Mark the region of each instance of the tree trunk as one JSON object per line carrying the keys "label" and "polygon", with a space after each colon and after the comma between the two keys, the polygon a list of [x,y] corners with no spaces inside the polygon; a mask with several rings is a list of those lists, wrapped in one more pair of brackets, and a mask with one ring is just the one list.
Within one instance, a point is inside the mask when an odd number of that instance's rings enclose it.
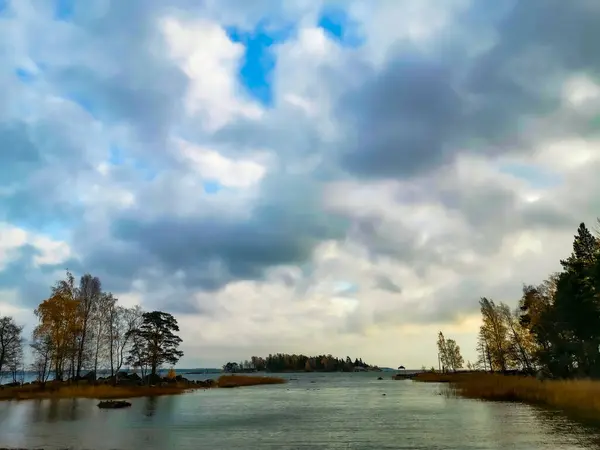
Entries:
{"label": "tree trunk", "polygon": [[114,366],[114,328],[113,330],[114,324],[114,307],[112,311],[111,309],[110,323],[109,332],[109,347],[110,361],[111,373],[111,377],[115,375]]}
{"label": "tree trunk", "polygon": [[83,364],[83,359],[84,349],[87,333],[87,320],[85,320],[83,326],[82,333],[80,341],[77,352],[77,362],[76,375],[78,379],[81,375],[81,371]]}

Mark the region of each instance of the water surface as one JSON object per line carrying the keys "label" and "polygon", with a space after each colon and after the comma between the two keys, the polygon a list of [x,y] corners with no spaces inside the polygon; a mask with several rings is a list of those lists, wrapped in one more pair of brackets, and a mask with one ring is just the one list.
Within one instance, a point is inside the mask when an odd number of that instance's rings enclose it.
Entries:
{"label": "water surface", "polygon": [[292,379],[288,384],[234,389],[212,389],[179,396],[134,399],[132,408],[121,410],[101,410],[96,407],[97,401],[83,399],[0,402],[0,448],[89,449],[178,449],[182,450],[210,448],[237,449],[429,449],[479,449],[567,450],[600,448],[599,431],[575,423],[558,414],[519,404],[483,402],[440,396],[443,385],[391,380],[388,373],[381,382],[374,373],[353,374],[285,374]]}

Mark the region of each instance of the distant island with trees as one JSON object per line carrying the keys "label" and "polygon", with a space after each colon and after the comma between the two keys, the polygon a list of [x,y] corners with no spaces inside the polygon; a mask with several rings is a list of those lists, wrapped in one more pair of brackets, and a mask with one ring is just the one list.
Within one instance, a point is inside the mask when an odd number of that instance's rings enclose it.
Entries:
{"label": "distant island with trees", "polygon": [[266,358],[254,356],[249,360],[237,362],[228,362],[223,367],[223,371],[229,373],[260,372],[264,371],[273,373],[296,372],[343,372],[366,371],[382,371],[376,366],[372,366],[363,362],[362,358],[356,358],[352,360],[349,355],[345,358],[340,358],[330,355],[308,356],[301,354],[290,354],[278,353],[268,355]]}
{"label": "distant island with trees", "polygon": [[[65,278],[57,281],[50,289],[50,295],[35,308],[34,313],[38,320],[29,342],[32,358],[31,364],[25,364],[23,327],[10,316],[0,316],[0,384],[4,375],[9,374],[10,382],[1,386],[0,399],[79,396],[106,398],[179,393],[191,388],[228,387],[256,384],[268,384],[284,382],[281,378],[261,376],[232,377],[232,374],[252,372],[331,372],[380,371],[377,367],[363,362],[362,358],[337,358],[329,354],[316,356],[294,355],[279,353],[263,357],[253,356],[249,361],[229,362],[222,368],[228,375],[215,381],[203,382],[189,381],[173,369],[183,355],[177,320],[171,314],[161,311],[144,311],[140,306],[128,307],[122,306],[111,292],[104,291],[98,277],[85,273],[77,283],[72,273],[67,270]],[[25,382],[25,372],[34,373],[36,381]],[[166,376],[160,375],[163,368],[171,368]]]}
{"label": "distant island with trees", "polygon": [[[11,316],[0,316],[0,378],[8,372],[12,382],[0,386],[0,399],[15,399],[57,397],[75,397],[108,398],[171,394],[181,393],[194,388],[223,387],[235,387],[247,385],[280,383],[286,380],[273,377],[222,377],[217,380],[191,381],[176,373],[173,368],[184,354],[179,348],[182,341],[178,335],[179,329],[177,321],[171,314],[161,311],[145,311],[139,306],[129,308],[119,305],[118,300],[112,293],[103,291],[100,279],[89,274],[82,275],[77,285],[73,274],[67,271],[66,278],[58,281],[51,289],[49,297],[43,300],[34,311],[38,323],[33,331],[30,343],[32,358],[30,368],[37,380],[25,383],[26,364],[24,358],[24,345],[23,328]],[[160,376],[160,368],[171,367],[167,376]],[[102,372],[106,377],[98,377]]]}

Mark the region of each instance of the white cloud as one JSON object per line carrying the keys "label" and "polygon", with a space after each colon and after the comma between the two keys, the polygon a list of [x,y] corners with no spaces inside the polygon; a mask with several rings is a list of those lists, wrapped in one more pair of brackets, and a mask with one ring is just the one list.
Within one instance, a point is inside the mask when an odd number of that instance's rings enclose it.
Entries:
{"label": "white cloud", "polygon": [[183,158],[190,162],[199,175],[206,181],[215,180],[225,187],[240,188],[248,188],[258,183],[262,179],[266,172],[266,168],[262,165],[251,160],[233,160],[223,156],[217,151],[193,145],[180,140],[179,145]]}
{"label": "white cloud", "polygon": [[172,57],[178,61],[191,82],[186,100],[188,114],[200,114],[203,126],[210,131],[214,131],[222,127],[239,115],[254,119],[260,119],[263,110],[256,104],[240,95],[241,88],[235,76],[244,53],[244,45],[231,41],[220,24],[204,20],[192,21],[185,23],[173,18],[163,19],[161,27],[169,46]]}
{"label": "white cloud", "polygon": [[571,77],[564,85],[563,92],[564,99],[567,103],[567,106],[571,106],[576,108],[583,106],[587,103],[600,98],[600,86],[589,77],[580,75]]}
{"label": "white cloud", "polygon": [[[35,9],[32,2],[16,2],[17,15],[0,30],[0,79],[8,99],[0,105],[0,125],[24,124],[22,141],[0,142],[11,170],[0,173],[0,195],[7,212],[0,227],[0,272],[19,261],[26,269],[18,285],[0,286],[0,313],[22,314],[36,297],[21,294],[32,285],[52,282],[38,268],[51,265],[52,276],[63,276],[56,267],[73,257],[82,262],[82,270],[102,273],[105,288],[114,291],[124,305],[163,305],[174,310],[180,322],[186,355],[182,365],[212,364],[280,351],[360,356],[371,363],[416,367],[435,364],[435,336],[440,329],[459,341],[467,359],[474,359],[479,296],[515,303],[523,282],[538,283],[570,250],[572,235],[579,221],[593,219],[600,209],[600,154],[596,139],[582,131],[598,111],[599,88],[586,69],[550,50],[541,52],[532,34],[511,36],[483,13],[469,1],[354,1],[346,5],[365,42],[360,49],[342,45],[315,26],[321,2],[304,1],[210,2],[190,10],[186,1],[148,2],[134,22],[125,5],[104,10],[98,1],[71,23],[53,22],[50,8]],[[339,161],[349,145],[366,154],[389,135],[398,137],[387,154],[401,155],[412,142],[379,128],[383,121],[398,129],[407,118],[420,117],[429,136],[439,131],[422,116],[440,114],[434,102],[413,101],[407,114],[402,102],[426,97],[436,86],[414,84],[403,92],[403,72],[392,78],[385,70],[404,50],[445,68],[458,96],[469,95],[470,106],[489,101],[493,113],[484,111],[470,129],[462,128],[461,102],[449,106],[457,129],[444,136],[444,151],[456,157],[438,160],[428,144],[421,152],[437,162],[413,173],[398,164],[397,173],[357,175]],[[248,32],[268,13],[274,30],[289,21],[298,26],[289,40],[272,48],[277,63],[272,74],[273,104],[267,107],[250,98],[237,76],[245,53],[244,44],[230,41],[224,27],[236,24]],[[20,83],[13,73],[20,66],[37,75],[36,83]],[[49,222],[60,224],[64,241],[43,232]],[[215,181],[226,188],[214,195],[204,193],[204,182]],[[455,142],[481,142],[477,152],[462,151]],[[111,162],[111,147],[121,148],[124,161]],[[21,254],[28,243],[38,252],[27,259]],[[362,118],[367,132],[355,133]],[[464,24],[481,17],[472,29]],[[453,135],[474,133],[461,140]],[[422,75],[433,69],[424,63]]]}
{"label": "white cloud", "polygon": [[56,240],[37,233],[32,233],[9,224],[0,222],[0,270],[5,269],[10,262],[19,257],[19,251],[21,247],[27,244],[32,245],[38,253],[32,258],[36,266],[56,264],[66,260],[73,255],[69,245],[65,242]]}

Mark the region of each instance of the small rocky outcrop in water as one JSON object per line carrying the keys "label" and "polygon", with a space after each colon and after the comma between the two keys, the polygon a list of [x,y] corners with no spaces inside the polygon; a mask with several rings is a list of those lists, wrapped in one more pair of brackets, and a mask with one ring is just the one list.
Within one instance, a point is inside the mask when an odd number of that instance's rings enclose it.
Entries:
{"label": "small rocky outcrop in water", "polygon": [[215,380],[211,379],[209,379],[202,381],[203,380],[198,380],[197,379],[196,384],[206,388],[214,387],[216,384]]}
{"label": "small rocky outcrop in water", "polygon": [[102,401],[97,404],[98,407],[104,409],[117,409],[129,407],[132,405],[131,403],[123,400],[114,401],[116,400],[110,400],[108,401]]}

